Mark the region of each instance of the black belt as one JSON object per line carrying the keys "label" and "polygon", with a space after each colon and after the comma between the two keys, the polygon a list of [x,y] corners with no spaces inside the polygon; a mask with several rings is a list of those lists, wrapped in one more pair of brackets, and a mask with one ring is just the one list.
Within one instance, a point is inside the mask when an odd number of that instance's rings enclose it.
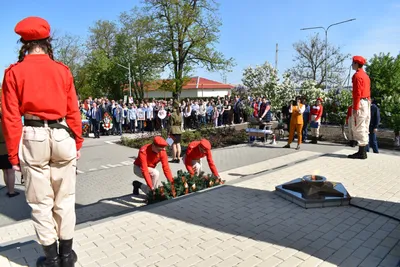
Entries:
{"label": "black belt", "polygon": [[[63,120],[48,120],[47,123],[48,127],[52,129],[64,129],[69,133],[72,138],[74,138],[74,135],[70,128],[60,123]],[[29,120],[25,119],[24,122],[24,126],[39,127],[44,127],[45,125],[45,121],[43,120]]]}

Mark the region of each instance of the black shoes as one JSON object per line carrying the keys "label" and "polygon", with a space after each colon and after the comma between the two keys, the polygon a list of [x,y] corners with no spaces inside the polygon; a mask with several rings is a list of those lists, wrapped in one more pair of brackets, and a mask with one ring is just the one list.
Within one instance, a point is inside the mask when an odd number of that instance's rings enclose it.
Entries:
{"label": "black shoes", "polygon": [[61,267],[61,261],[58,254],[57,247],[57,242],[55,242],[51,245],[47,246],[43,246],[42,245],[45,256],[43,257],[41,257],[37,260],[36,265],[38,267]]}
{"label": "black shoes", "polygon": [[353,140],[350,140],[349,142],[349,146],[353,147],[357,146],[358,142]]}
{"label": "black shoes", "polygon": [[133,184],[133,195],[139,195],[139,188],[141,187],[142,183],[138,181],[134,180],[136,181],[133,181],[132,186]]}
{"label": "black shoes", "polygon": [[366,146],[359,146],[359,151],[351,155],[348,155],[348,158],[355,159],[367,159]]}
{"label": "black shoes", "polygon": [[173,159],[170,161],[168,162],[173,163],[180,163],[180,159],[178,157],[177,159]]}
{"label": "black shoes", "polygon": [[286,144],[283,148],[290,148],[290,144]]}
{"label": "black shoes", "polygon": [[59,256],[61,264],[61,267],[75,267],[75,263],[77,262],[77,257],[76,253],[72,250],[73,239],[69,239],[71,240],[60,240],[59,247]]}

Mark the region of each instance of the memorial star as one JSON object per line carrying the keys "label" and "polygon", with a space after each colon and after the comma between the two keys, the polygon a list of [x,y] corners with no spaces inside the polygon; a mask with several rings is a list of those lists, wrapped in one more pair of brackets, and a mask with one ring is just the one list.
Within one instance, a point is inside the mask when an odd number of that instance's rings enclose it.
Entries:
{"label": "memorial star", "polygon": [[301,193],[303,198],[306,199],[323,199],[326,197],[344,197],[344,194],[334,188],[335,186],[332,182],[311,183],[304,180],[300,180],[302,181],[283,185],[282,186],[283,189],[289,190]]}

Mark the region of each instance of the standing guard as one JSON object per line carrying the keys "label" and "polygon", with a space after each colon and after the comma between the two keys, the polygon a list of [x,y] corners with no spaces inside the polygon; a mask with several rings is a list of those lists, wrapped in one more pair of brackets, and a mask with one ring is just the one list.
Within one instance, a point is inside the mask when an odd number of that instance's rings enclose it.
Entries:
{"label": "standing guard", "polygon": [[[37,267],[74,267],[78,257],[72,249],[76,221],[75,208],[75,197],[76,167],[83,141],[82,136],[82,124],[72,75],[68,67],[59,62],[54,61],[50,35],[50,26],[46,20],[38,17],[29,17],[19,22],[15,28],[15,32],[20,35],[22,46],[19,53],[19,61],[5,71],[2,94],[3,128],[10,161],[14,170],[21,171],[23,176],[26,180],[26,200],[32,210],[32,219],[39,241],[43,248],[45,257],[40,257],[37,261]],[[24,127],[21,121],[21,116],[24,116]]]}
{"label": "standing guard", "polygon": [[357,159],[367,159],[366,147],[369,142],[369,134],[370,114],[371,110],[370,93],[370,78],[363,69],[364,64],[365,65],[366,61],[363,57],[359,56],[353,56],[352,68],[357,72],[352,76],[353,91],[352,89],[353,106],[352,119],[354,120],[354,124],[352,130],[353,134],[353,138],[358,142],[359,147],[359,151],[351,155],[348,155],[348,158]]}

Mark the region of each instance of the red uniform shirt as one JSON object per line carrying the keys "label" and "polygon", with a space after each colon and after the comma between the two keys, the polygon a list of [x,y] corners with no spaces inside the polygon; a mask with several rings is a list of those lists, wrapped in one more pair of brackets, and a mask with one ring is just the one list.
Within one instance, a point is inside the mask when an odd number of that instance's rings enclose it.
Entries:
{"label": "red uniform shirt", "polygon": [[135,165],[140,167],[147,184],[151,188],[153,188],[153,184],[147,167],[155,168],[157,164],[161,161],[162,167],[165,175],[170,182],[174,180],[169,166],[167,153],[164,148],[159,154],[155,153],[152,149],[152,144],[148,144],[141,147],[139,151],[138,157],[136,159],[134,163]]}
{"label": "red uniform shirt", "polygon": [[258,116],[258,105],[255,101],[253,104],[253,116],[257,118]]}
{"label": "red uniform shirt", "polygon": [[311,117],[312,115],[316,115],[315,121],[317,121],[322,117],[323,111],[323,106],[321,105],[315,106],[317,105],[313,105],[310,110],[310,120],[311,122]]}
{"label": "red uniform shirt", "polygon": [[352,92],[353,100],[353,108],[354,110],[358,110],[360,101],[362,98],[366,98],[370,99],[370,79],[369,77],[362,68],[359,68],[353,76],[352,79],[353,88]]}
{"label": "red uniform shirt", "polygon": [[189,173],[192,175],[195,173],[192,167],[192,160],[198,160],[204,157],[206,157],[211,171],[212,171],[213,175],[218,177],[219,175],[216,167],[213,161],[212,157],[211,150],[206,150],[205,153],[200,152],[199,146],[200,142],[201,141],[192,141],[188,146],[186,153],[185,161],[184,163]]}
{"label": "red uniform shirt", "polygon": [[22,133],[22,126],[21,117],[25,114],[29,114],[37,116],[44,120],[57,120],[65,117],[68,125],[75,135],[76,147],[78,151],[82,146],[83,141],[82,134],[82,124],[79,109],[77,105],[77,98],[72,75],[67,66],[53,60],[46,54],[38,55],[26,55],[23,61],[12,66],[5,72],[2,91],[2,107],[3,117],[2,124],[10,161],[12,165],[19,165],[18,153],[19,145]]}

